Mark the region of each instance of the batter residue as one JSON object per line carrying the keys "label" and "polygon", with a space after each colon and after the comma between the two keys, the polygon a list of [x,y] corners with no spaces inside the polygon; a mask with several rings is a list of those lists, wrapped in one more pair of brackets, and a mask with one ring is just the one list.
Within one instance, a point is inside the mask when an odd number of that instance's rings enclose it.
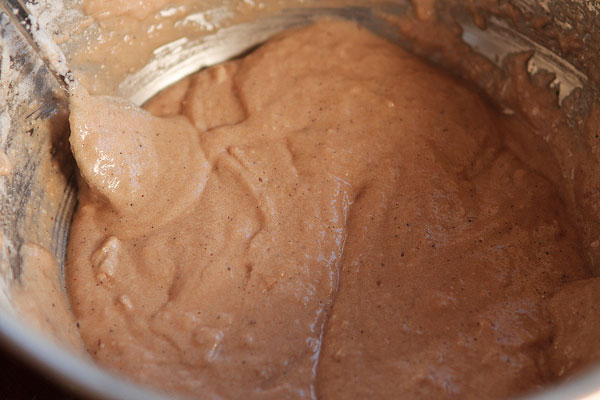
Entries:
{"label": "batter residue", "polygon": [[[561,289],[573,281],[589,278],[575,232],[553,185],[516,155],[523,146],[519,138],[530,133],[513,117],[504,116],[459,82],[395,46],[350,23],[328,21],[275,38],[245,58],[205,70],[169,88],[147,104],[148,114],[126,104],[74,92],[71,101],[71,144],[83,178],[79,208],[71,230],[67,274],[69,296],[87,349],[98,362],[143,382],[169,390],[210,398],[500,398],[533,389],[572,368],[566,349],[573,350],[571,331],[586,336],[567,322],[571,307],[587,308]],[[553,302],[555,292],[568,299]],[[584,281],[588,292],[597,281]]]}

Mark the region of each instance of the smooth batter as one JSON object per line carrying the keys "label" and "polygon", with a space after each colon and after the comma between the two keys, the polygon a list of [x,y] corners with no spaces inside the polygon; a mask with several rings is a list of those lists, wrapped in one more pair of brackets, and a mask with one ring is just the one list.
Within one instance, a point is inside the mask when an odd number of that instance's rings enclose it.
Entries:
{"label": "smooth batter", "polygon": [[[74,91],[71,100],[71,145],[83,178],[79,206],[71,231],[66,279],[70,298],[87,349],[99,363],[153,386],[206,398],[499,398],[531,390],[572,369],[573,334],[587,330],[569,324],[570,307],[590,307],[585,298],[569,297],[570,282],[588,278],[579,243],[557,192],[545,177],[528,166],[554,162],[534,152],[529,156],[537,162],[519,159],[525,145],[519,138],[530,133],[514,118],[503,116],[463,84],[395,46],[350,23],[328,21],[275,38],[245,58],[205,70],[169,88],[146,105],[147,113],[127,104]],[[600,288],[596,280],[587,280],[588,292]],[[554,294],[574,301],[554,301]]]}

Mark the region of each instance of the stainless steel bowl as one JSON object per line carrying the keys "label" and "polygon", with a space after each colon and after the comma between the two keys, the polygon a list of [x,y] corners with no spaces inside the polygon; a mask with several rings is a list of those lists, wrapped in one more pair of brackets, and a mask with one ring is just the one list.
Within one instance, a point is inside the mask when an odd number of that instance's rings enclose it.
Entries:
{"label": "stainless steel bowl", "polygon": [[[69,152],[66,99],[55,79],[3,14],[0,18],[0,147],[12,162],[12,173],[0,178],[0,335],[4,345],[63,384],[88,396],[115,399],[158,399],[172,396],[148,390],[100,368],[80,350],[59,345],[60,331],[53,335],[41,333],[31,327],[36,324],[23,317],[15,307],[13,291],[22,286],[23,264],[21,249],[24,243],[34,243],[49,250],[56,259],[58,276],[62,276],[69,225],[76,202],[76,170]],[[498,69],[506,68],[506,60],[516,53],[526,54],[527,60],[523,67],[532,76],[541,71],[553,74],[550,84],[565,120],[575,131],[585,125],[592,104],[598,99],[600,31],[600,4],[592,0],[527,0],[466,2],[455,0],[437,1],[435,8],[439,22]],[[422,48],[414,45],[415,38],[398,28],[398,19],[414,13],[413,4],[406,0],[382,1],[295,1],[283,2],[274,0],[250,13],[236,15],[235,2],[227,1],[190,7],[177,18],[205,22],[204,27],[153,48],[141,65],[130,62],[119,66],[124,72],[109,92],[142,104],[162,89],[200,68],[223,61],[247,51],[280,31],[308,24],[317,18],[329,16],[354,20],[380,35],[417,52]],[[64,25],[77,32],[62,44],[75,69],[91,77],[99,76],[98,65],[77,64],[81,50],[102,28],[78,11],[78,2],[67,0],[39,0],[31,7],[41,23],[58,39]],[[569,380],[548,388],[530,398],[559,399],[600,399],[600,365]],[[435,47],[421,51],[434,62],[454,68],[458,65],[452,54]],[[484,78],[475,82],[484,90],[488,89]],[[597,256],[591,247],[589,256],[593,264]],[[583,238],[591,240],[593,228]],[[221,13],[219,18],[214,18],[216,8]],[[214,20],[206,25],[211,14]]]}

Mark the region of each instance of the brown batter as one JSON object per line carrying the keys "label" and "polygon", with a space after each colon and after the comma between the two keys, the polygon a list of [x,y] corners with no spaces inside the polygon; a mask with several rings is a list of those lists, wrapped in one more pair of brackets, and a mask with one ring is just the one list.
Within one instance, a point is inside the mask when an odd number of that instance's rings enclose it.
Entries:
{"label": "brown batter", "polygon": [[[72,149],[84,180],[69,246],[66,284],[87,350],[102,364],[157,387],[209,398],[498,398],[530,390],[575,367],[590,356],[576,348],[581,339],[593,340],[592,330],[568,323],[572,308],[590,309],[593,296],[569,298],[569,282],[589,278],[576,237],[558,193],[545,177],[528,166],[555,162],[534,152],[521,161],[527,130],[514,117],[503,116],[464,85],[402,50],[352,24],[329,21],[275,38],[244,59],[208,69],[171,87],[147,105],[148,114],[126,104],[76,91],[71,98]],[[600,287],[596,280],[576,282],[588,293]]]}

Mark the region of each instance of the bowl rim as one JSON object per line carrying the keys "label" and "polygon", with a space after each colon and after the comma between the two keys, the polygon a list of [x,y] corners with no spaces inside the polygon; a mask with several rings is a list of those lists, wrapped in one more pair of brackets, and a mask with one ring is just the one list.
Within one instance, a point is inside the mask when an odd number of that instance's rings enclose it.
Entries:
{"label": "bowl rim", "polygon": [[[10,312],[0,312],[0,346],[67,389],[79,394],[98,399],[164,400],[169,399],[184,399],[184,397],[162,392],[129,380],[94,363],[91,357],[79,356],[34,330],[26,322]],[[600,363],[592,367],[584,370],[565,381],[545,385],[535,392],[522,395],[517,398],[524,400],[560,400],[564,399],[593,400],[600,400]],[[120,94],[140,105],[151,96],[145,92],[134,92],[126,85],[122,85]],[[178,71],[177,81],[198,68],[198,63],[193,67]],[[156,86],[167,87],[175,77],[169,74],[169,81],[153,82],[153,91],[158,91]],[[249,38],[246,47],[250,47],[263,37],[258,34],[257,39]],[[224,53],[217,56],[227,59],[233,55]],[[279,20],[273,18],[273,23],[279,28]],[[302,9],[301,16],[306,17],[306,10]],[[294,16],[287,14],[286,19]],[[326,11],[332,12],[331,8]],[[215,64],[212,62],[205,65]]]}
{"label": "bowl rim", "polygon": [[120,400],[124,399],[139,400],[150,400],[183,399],[172,394],[161,393],[125,379],[95,364],[90,358],[80,357],[43,336],[14,315],[5,312],[0,314],[0,345],[23,361],[65,388],[79,394],[99,399]]}
{"label": "bowl rim", "polygon": [[[5,313],[0,313],[0,346],[11,352],[38,371],[52,379],[61,386],[78,394],[98,399],[113,400],[129,399],[134,400],[150,400],[185,399],[185,397],[160,392],[123,378],[94,363],[91,358],[87,360],[83,357],[79,357],[33,330],[13,315]],[[538,392],[527,394],[516,398],[523,400],[562,400],[567,399],[590,400],[600,400],[600,367],[597,366],[577,374],[565,382],[561,382],[545,386]]]}

